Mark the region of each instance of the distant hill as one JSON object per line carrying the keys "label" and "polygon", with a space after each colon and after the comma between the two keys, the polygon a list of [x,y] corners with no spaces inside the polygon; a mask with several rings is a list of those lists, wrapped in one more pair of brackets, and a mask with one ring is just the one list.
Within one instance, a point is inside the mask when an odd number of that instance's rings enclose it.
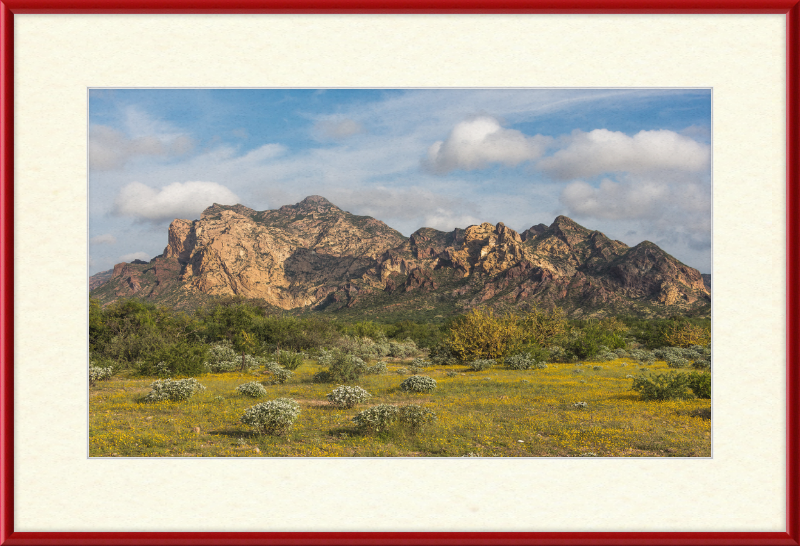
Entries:
{"label": "distant hill", "polygon": [[300,313],[325,312],[369,318],[444,318],[483,304],[501,309],[561,306],[574,318],[624,313],[647,317],[689,313],[704,315],[710,311],[710,286],[696,269],[686,266],[647,240],[633,247],[583,227],[565,216],[558,216],[549,227],[539,223],[520,234],[501,223],[476,225],[447,232],[423,227],[407,238],[377,219],[346,213],[321,196],[311,196],[296,204],[259,212],[240,205],[226,206],[215,204],[204,211],[198,221],[175,219],[169,227],[167,248],[148,263],[120,263],[110,272],[99,273],[90,279],[91,295],[106,303],[122,298],[138,297],[175,308],[192,308],[213,297],[234,295],[264,300],[267,304]]}
{"label": "distant hill", "polygon": [[111,279],[113,273],[113,269],[109,269],[109,270],[97,273],[93,275],[89,278],[89,289],[91,290],[102,285]]}

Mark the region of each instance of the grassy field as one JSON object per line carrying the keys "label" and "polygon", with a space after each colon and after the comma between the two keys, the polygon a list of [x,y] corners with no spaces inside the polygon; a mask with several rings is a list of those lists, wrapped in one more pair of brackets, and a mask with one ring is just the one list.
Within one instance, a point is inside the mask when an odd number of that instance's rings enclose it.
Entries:
{"label": "grassy field", "polygon": [[[242,383],[267,379],[264,375],[249,373],[207,374],[196,378],[207,388],[185,402],[143,402],[153,378],[114,377],[90,387],[89,452],[92,457],[196,456],[217,457],[353,457],[408,456],[557,457],[581,456],[620,457],[710,457],[711,449],[710,399],[658,402],[644,402],[631,390],[632,380],[625,377],[641,371],[667,371],[663,361],[644,367],[623,358],[606,363],[552,364],[546,369],[519,371],[496,368],[474,373],[465,366],[429,367],[419,373],[436,379],[438,388],[429,394],[410,394],[397,388],[406,376],[395,372],[408,363],[389,360],[389,374],[363,376],[357,384],[372,394],[370,401],[348,410],[330,407],[325,396],[336,384],[313,384],[310,377],[321,369],[314,361],[305,361],[286,384],[267,386],[268,396],[258,399],[238,395],[234,389]],[[435,412],[438,421],[415,433],[400,429],[373,435],[357,432],[351,418],[368,406],[380,404],[418,404]],[[294,398],[302,410],[290,433],[277,437],[256,434],[238,421],[245,409],[257,403],[282,397]],[[573,405],[585,401],[586,408]]]}

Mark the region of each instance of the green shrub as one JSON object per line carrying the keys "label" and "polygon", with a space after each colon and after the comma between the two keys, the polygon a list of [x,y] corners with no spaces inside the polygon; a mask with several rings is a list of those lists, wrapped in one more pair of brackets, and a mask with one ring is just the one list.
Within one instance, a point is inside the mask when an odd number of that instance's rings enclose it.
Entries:
{"label": "green shrub", "polygon": [[256,382],[250,382],[240,385],[236,389],[237,393],[242,395],[256,398],[258,397],[265,396],[267,393],[266,389],[260,383]]}
{"label": "green shrub", "polygon": [[665,374],[644,374],[634,378],[633,383],[632,390],[639,392],[641,398],[646,401],[657,400],[666,400],[685,399],[691,396],[688,391],[689,387],[689,379],[687,374],[670,372]]}
{"label": "green shrub", "polygon": [[185,400],[191,397],[197,392],[204,390],[206,388],[193,378],[177,380],[168,379],[155,381],[150,386],[152,390],[144,399],[148,402],[154,402],[166,400],[175,401],[180,401]]}
{"label": "green shrub", "polygon": [[234,371],[240,368],[242,363],[241,355],[238,355],[234,350],[230,342],[225,341],[211,345],[208,351],[208,359],[206,362],[206,366],[209,371],[213,373],[227,372]]}
{"label": "green shrub", "polygon": [[469,368],[474,371],[482,371],[490,368],[496,364],[496,361],[492,359],[476,359],[469,363]]}
{"label": "green shrub", "polygon": [[447,345],[443,343],[439,343],[429,349],[429,357],[434,365],[455,365],[459,363],[458,359],[455,354],[451,351]]}
{"label": "green shrub", "polygon": [[341,385],[325,396],[332,405],[343,408],[351,408],[358,404],[363,402],[370,398],[371,394],[362,388],[357,386],[345,386]]}
{"label": "green shrub", "polygon": [[304,356],[303,354],[290,351],[280,350],[277,354],[277,361],[285,369],[292,371],[296,370],[303,362]]}
{"label": "green shrub", "polygon": [[421,393],[433,391],[437,385],[435,380],[427,376],[413,375],[403,381],[400,385],[401,390],[409,392],[417,392]]}
{"label": "green shrub", "polygon": [[268,382],[271,384],[284,384],[293,376],[293,372],[284,368],[275,362],[267,362],[265,365],[265,373],[269,373],[271,377]]}
{"label": "green shrub", "polygon": [[365,373],[368,375],[377,375],[384,374],[388,372],[387,363],[380,361],[371,366],[367,368]]}
{"label": "green shrub", "polygon": [[569,362],[573,360],[573,358],[563,347],[559,346],[551,346],[547,348],[548,356],[544,359],[553,362]]}
{"label": "green shrub", "polygon": [[707,373],[692,372],[688,374],[689,383],[689,387],[697,398],[711,399],[711,375]]}
{"label": "green shrub", "polygon": [[405,339],[404,341],[400,342],[393,341],[389,343],[389,352],[388,356],[399,358],[416,355],[419,351],[419,350],[415,342],[410,339]]}
{"label": "green shrub", "polygon": [[[180,341],[162,347],[152,353],[141,363],[138,371],[140,375],[149,375],[190,376],[204,374],[207,370],[206,365],[208,350],[204,344],[191,344],[184,341]],[[157,370],[156,366],[163,362],[163,370]]]}
{"label": "green shrub", "polygon": [[436,414],[432,411],[415,404],[400,406],[398,414],[398,422],[413,431],[417,431],[426,425],[431,423],[437,419]]}
{"label": "green shrub", "polygon": [[367,373],[369,368],[361,358],[338,351],[331,351],[322,356],[319,361],[329,368],[314,375],[313,381],[319,383],[326,383],[333,382],[346,383],[356,381],[363,375]]}
{"label": "green shrub", "polygon": [[312,376],[312,383],[331,383],[335,381],[331,373],[327,370],[323,370],[316,373]]}
{"label": "green shrub", "polygon": [[300,413],[300,408],[298,403],[292,399],[280,398],[275,400],[258,404],[247,409],[240,419],[243,424],[253,427],[258,433],[262,434],[281,435],[286,433],[290,430]]}
{"label": "green shrub", "polygon": [[397,421],[399,414],[399,409],[396,405],[382,404],[381,405],[373,406],[359,413],[352,419],[357,428],[365,432],[371,432],[376,433],[387,429]]}
{"label": "green shrub", "polygon": [[544,362],[535,360],[530,353],[520,353],[504,359],[504,362],[507,368],[515,370],[543,369],[548,367]]}

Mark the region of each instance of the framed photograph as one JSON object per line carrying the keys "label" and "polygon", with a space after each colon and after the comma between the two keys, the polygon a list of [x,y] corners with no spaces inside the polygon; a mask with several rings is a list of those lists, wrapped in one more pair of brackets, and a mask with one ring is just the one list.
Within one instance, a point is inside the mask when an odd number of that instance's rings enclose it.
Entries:
{"label": "framed photograph", "polygon": [[[797,494],[797,100],[798,7],[792,3],[684,6],[678,3],[469,4],[332,3],[148,5],[129,3],[2,3],[2,86],[2,499],[1,544],[131,543],[380,544],[799,544]],[[501,341],[482,341],[487,328],[504,332]]]}

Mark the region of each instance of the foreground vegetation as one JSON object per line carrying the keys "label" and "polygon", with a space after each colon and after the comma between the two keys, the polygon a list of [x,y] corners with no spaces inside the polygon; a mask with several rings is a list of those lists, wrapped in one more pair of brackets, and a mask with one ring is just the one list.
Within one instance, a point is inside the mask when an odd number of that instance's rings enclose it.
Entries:
{"label": "foreground vegetation", "polygon": [[[312,378],[321,368],[310,360],[303,363],[288,383],[267,386],[265,400],[290,397],[299,403],[301,411],[291,430],[283,435],[262,435],[240,422],[240,418],[256,401],[235,391],[238,385],[262,378],[259,372],[208,374],[196,378],[206,389],[185,401],[145,402],[152,379],[116,377],[92,387],[90,401],[90,456],[210,456],[223,457],[246,456],[486,456],[710,456],[710,400],[698,398],[662,401],[643,401],[631,388],[638,366],[623,358],[608,362],[581,364],[551,364],[546,368],[520,371],[497,368],[474,373],[464,366],[435,366],[425,369],[425,374],[435,379],[438,388],[428,393],[405,392],[398,387],[408,375],[395,373],[408,362],[389,363],[387,374],[363,376],[357,384],[372,395],[369,401],[348,409],[335,406],[325,398],[336,385],[312,383]],[[420,430],[391,429],[375,434],[359,430],[353,419],[361,410],[377,404],[416,404],[435,412],[437,419]],[[667,364],[658,362],[643,369],[666,373]]]}
{"label": "foreground vegetation", "polygon": [[707,322],[676,317],[662,322],[616,318],[569,322],[558,309],[500,316],[487,309],[473,311],[443,324],[357,322],[341,323],[271,314],[247,302],[233,301],[188,315],[131,300],[103,308],[93,301],[90,310],[90,421],[89,450],[91,456],[484,456],[710,456],[711,379],[710,330]]}

